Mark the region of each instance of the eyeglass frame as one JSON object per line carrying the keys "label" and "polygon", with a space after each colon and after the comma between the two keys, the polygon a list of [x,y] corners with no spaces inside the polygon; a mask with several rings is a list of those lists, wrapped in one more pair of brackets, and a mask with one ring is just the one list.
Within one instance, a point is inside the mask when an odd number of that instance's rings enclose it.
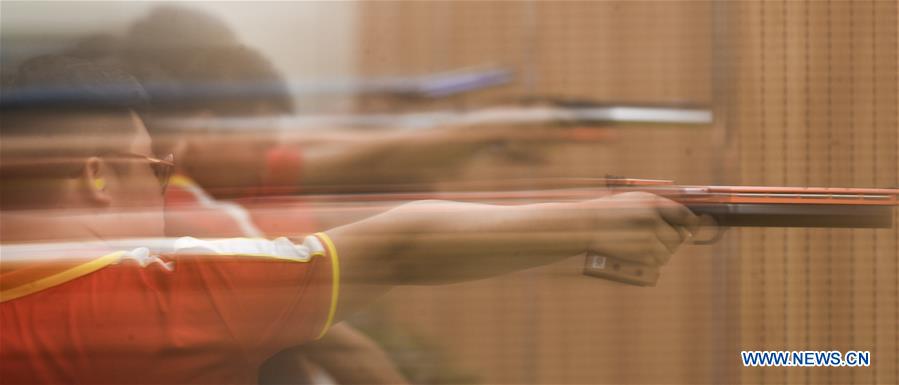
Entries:
{"label": "eyeglass frame", "polygon": [[[157,158],[152,156],[131,152],[107,152],[99,155],[100,157],[104,157],[108,154],[112,154],[128,158],[148,160],[149,165],[152,169],[160,185],[160,192],[164,195],[168,186],[175,167],[174,158],[174,154],[170,153],[162,158]],[[157,171],[157,166],[164,166],[161,171]]]}
{"label": "eyeglass frame", "polygon": [[[174,154],[170,153],[162,158],[155,157],[143,154],[128,152],[111,151],[98,154],[93,156],[102,157],[118,156],[124,158],[139,159],[147,161],[158,181],[160,185],[160,193],[165,194],[167,188],[175,167]],[[2,166],[4,177],[19,177],[23,176],[30,177],[41,177],[35,174],[47,175],[48,173],[44,171],[35,173],[26,171],[23,175],[16,172],[16,168],[23,168],[26,170],[35,168],[52,167],[61,164],[79,162],[88,157],[82,157],[46,158],[35,160],[22,161],[21,163],[5,161]],[[75,177],[83,171],[83,166],[67,176],[70,177]],[[157,168],[162,165],[164,168]]]}

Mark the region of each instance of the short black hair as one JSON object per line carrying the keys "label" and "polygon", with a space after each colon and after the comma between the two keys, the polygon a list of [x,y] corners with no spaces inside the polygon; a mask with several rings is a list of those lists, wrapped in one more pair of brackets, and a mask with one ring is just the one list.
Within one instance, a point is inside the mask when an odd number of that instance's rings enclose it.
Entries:
{"label": "short black hair", "polygon": [[146,111],[149,104],[149,96],[137,80],[122,70],[110,65],[101,65],[85,59],[64,55],[44,55],[27,60],[20,65],[15,76],[4,86],[0,106],[4,114],[16,111],[27,111],[36,110],[51,114],[55,110],[125,110]]}
{"label": "short black hair", "polygon": [[[99,65],[88,60],[64,55],[44,55],[22,62],[10,84],[4,86],[0,104],[0,138],[7,140],[15,137],[45,139],[65,137],[100,138],[121,135],[130,136],[134,134],[133,127],[124,125],[84,125],[76,127],[58,123],[83,114],[99,114],[113,116],[125,116],[135,112],[142,113],[148,109],[148,96],[137,80],[120,69],[107,65]],[[62,151],[68,154],[92,156],[104,151],[109,144],[100,142],[87,144],[80,140],[81,145],[62,146],[51,151]],[[4,155],[27,156],[42,155],[32,150],[4,146]]]}

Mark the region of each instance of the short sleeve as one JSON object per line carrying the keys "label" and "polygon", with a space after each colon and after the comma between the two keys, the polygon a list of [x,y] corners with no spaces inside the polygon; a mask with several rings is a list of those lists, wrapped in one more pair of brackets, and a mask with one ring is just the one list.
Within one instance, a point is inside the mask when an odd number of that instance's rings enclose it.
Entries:
{"label": "short sleeve", "polygon": [[[308,258],[298,258],[285,254],[285,238],[280,238],[281,244],[272,241],[241,239],[247,242],[255,242],[264,247],[256,251],[244,251],[233,243],[222,246],[218,255],[191,254],[190,250],[199,251],[196,247],[176,256],[175,274],[178,278],[174,281],[177,286],[172,292],[187,295],[179,303],[184,311],[178,313],[189,314],[194,312],[182,307],[193,307],[195,311],[205,311],[210,314],[196,314],[197,320],[211,324],[220,324],[246,353],[252,362],[258,363],[277,351],[318,338],[327,329],[336,299],[335,262],[330,252],[320,244],[317,237],[310,237],[320,250],[312,250]],[[308,245],[295,245],[301,249]]]}

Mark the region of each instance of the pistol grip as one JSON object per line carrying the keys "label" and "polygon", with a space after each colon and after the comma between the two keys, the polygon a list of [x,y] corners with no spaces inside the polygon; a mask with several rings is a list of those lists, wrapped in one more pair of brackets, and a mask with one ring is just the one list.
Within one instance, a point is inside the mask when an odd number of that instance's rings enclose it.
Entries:
{"label": "pistol grip", "polygon": [[583,274],[594,277],[611,280],[628,284],[640,286],[655,286],[660,276],[659,268],[656,266],[651,266],[635,262],[618,259],[589,252],[586,255]]}

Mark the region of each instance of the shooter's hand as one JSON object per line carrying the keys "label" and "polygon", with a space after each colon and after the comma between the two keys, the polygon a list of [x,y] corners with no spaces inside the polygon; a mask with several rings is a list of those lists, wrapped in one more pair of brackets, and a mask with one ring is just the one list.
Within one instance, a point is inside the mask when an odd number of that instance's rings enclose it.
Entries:
{"label": "shooter's hand", "polygon": [[679,246],[690,238],[699,222],[699,218],[683,205],[650,193],[640,192],[628,192],[585,202],[595,214],[594,221],[595,230],[588,246],[588,251],[614,258],[638,262],[649,265],[664,265]]}

